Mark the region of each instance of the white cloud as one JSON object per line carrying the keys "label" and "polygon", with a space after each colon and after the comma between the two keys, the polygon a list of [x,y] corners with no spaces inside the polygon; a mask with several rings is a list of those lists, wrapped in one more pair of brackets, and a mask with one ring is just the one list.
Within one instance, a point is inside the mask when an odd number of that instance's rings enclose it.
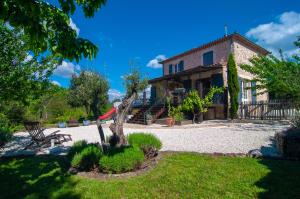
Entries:
{"label": "white cloud", "polygon": [[109,97],[109,101],[113,101],[115,99],[120,99],[125,95],[118,90],[116,89],[109,89],[108,93]]}
{"label": "white cloud", "polygon": [[166,59],[166,56],[164,55],[159,55],[157,56],[153,59],[148,62],[147,67],[154,68],[154,69],[161,68],[162,66],[162,64],[158,63]]}
{"label": "white cloud", "polygon": [[54,75],[60,76],[65,78],[69,78],[70,77],[74,74],[77,74],[78,71],[80,71],[80,67],[79,65],[75,65],[71,62],[62,61],[62,64],[57,66],[57,67],[54,72]]}
{"label": "white cloud", "polygon": [[70,17],[70,21],[69,25],[72,29],[76,31],[77,35],[79,35],[80,30],[77,26]]}
{"label": "white cloud", "polygon": [[59,86],[61,86],[61,84],[57,81],[52,81],[52,84]]}
{"label": "white cloud", "polygon": [[259,25],[256,27],[249,30],[245,35],[256,40],[258,44],[264,47],[270,51],[275,55],[279,55],[278,54],[279,49],[282,49],[285,54],[290,55],[294,54],[299,52],[294,44],[300,34],[300,13],[292,12],[285,12],[280,15],[272,22],[264,24]]}

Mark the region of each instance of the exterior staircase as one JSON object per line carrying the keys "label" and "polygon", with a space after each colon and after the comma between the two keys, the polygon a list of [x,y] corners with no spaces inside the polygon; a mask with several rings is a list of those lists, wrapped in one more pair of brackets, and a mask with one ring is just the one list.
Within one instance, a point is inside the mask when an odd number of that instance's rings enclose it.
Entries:
{"label": "exterior staircase", "polygon": [[141,108],[140,109],[128,122],[129,123],[142,124],[146,125],[150,123],[153,123],[162,116],[166,114],[167,110],[164,104],[156,103],[151,106],[145,106]]}

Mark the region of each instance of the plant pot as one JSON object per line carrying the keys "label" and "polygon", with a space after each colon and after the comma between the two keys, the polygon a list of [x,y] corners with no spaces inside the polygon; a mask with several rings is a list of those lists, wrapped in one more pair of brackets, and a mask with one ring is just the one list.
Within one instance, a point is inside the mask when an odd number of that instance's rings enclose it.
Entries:
{"label": "plant pot", "polygon": [[170,118],[166,118],[166,125],[169,127],[173,126],[175,122],[174,119],[169,117]]}
{"label": "plant pot", "polygon": [[66,123],[64,122],[58,122],[58,128],[66,128]]}
{"label": "plant pot", "polygon": [[152,120],[146,120],[146,124],[148,125],[152,124]]}
{"label": "plant pot", "polygon": [[89,126],[90,125],[90,121],[88,120],[83,120],[83,126]]}
{"label": "plant pot", "polygon": [[182,125],[182,121],[175,121],[175,125],[177,125],[181,126]]}

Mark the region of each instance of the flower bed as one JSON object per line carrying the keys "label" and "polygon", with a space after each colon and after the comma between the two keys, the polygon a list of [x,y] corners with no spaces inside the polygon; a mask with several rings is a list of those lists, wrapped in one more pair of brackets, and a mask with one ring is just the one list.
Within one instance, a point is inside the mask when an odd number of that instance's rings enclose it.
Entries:
{"label": "flower bed", "polygon": [[158,155],[158,151],[162,145],[159,139],[154,136],[150,134],[139,133],[135,133],[128,136],[128,140],[129,144],[125,146],[117,147],[113,145],[106,147],[104,151],[100,145],[93,144],[89,144],[85,141],[81,141],[74,143],[74,144],[69,151],[68,156],[72,167],[71,168],[72,173],[83,172],[81,171],[88,172],[92,171],[95,172],[102,173],[119,174],[133,171],[137,171],[147,166],[146,162],[152,159]]}

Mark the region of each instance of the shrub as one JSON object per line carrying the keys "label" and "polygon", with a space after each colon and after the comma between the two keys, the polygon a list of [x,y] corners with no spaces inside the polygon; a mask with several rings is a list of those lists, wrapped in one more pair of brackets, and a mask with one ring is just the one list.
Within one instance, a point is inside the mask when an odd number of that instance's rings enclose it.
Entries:
{"label": "shrub", "polygon": [[92,144],[90,144],[80,152],[76,154],[73,158],[71,162],[72,167],[78,168],[78,169],[86,171],[89,171],[96,167],[98,164],[99,160],[103,154],[102,150],[97,146]]}
{"label": "shrub", "polygon": [[133,170],[137,168],[141,165],[144,160],[144,155],[142,151],[139,148],[135,147],[123,147],[121,148],[116,148],[112,149],[109,153],[101,158],[99,162],[99,165],[102,170],[102,171],[110,173],[121,173]]}
{"label": "shrub", "polygon": [[230,98],[230,117],[231,119],[235,119],[237,117],[238,105],[238,97],[240,88],[239,87],[238,76],[237,69],[233,54],[230,54],[228,58],[228,87]]}
{"label": "shrub", "polygon": [[9,121],[5,115],[0,113],[0,147],[2,146],[9,141],[12,137],[13,128],[10,127],[9,122]]}
{"label": "shrub", "polygon": [[69,159],[73,159],[73,158],[76,154],[81,152],[82,150],[88,146],[87,142],[84,140],[80,140],[82,141],[78,141],[73,144],[68,153],[68,157]]}
{"label": "shrub", "polygon": [[156,149],[156,150],[160,150],[162,146],[162,144],[160,140],[154,135],[153,134],[137,133],[133,133],[135,134],[130,134],[128,137],[128,141],[130,145],[135,146],[143,150],[145,148],[152,147]]}

